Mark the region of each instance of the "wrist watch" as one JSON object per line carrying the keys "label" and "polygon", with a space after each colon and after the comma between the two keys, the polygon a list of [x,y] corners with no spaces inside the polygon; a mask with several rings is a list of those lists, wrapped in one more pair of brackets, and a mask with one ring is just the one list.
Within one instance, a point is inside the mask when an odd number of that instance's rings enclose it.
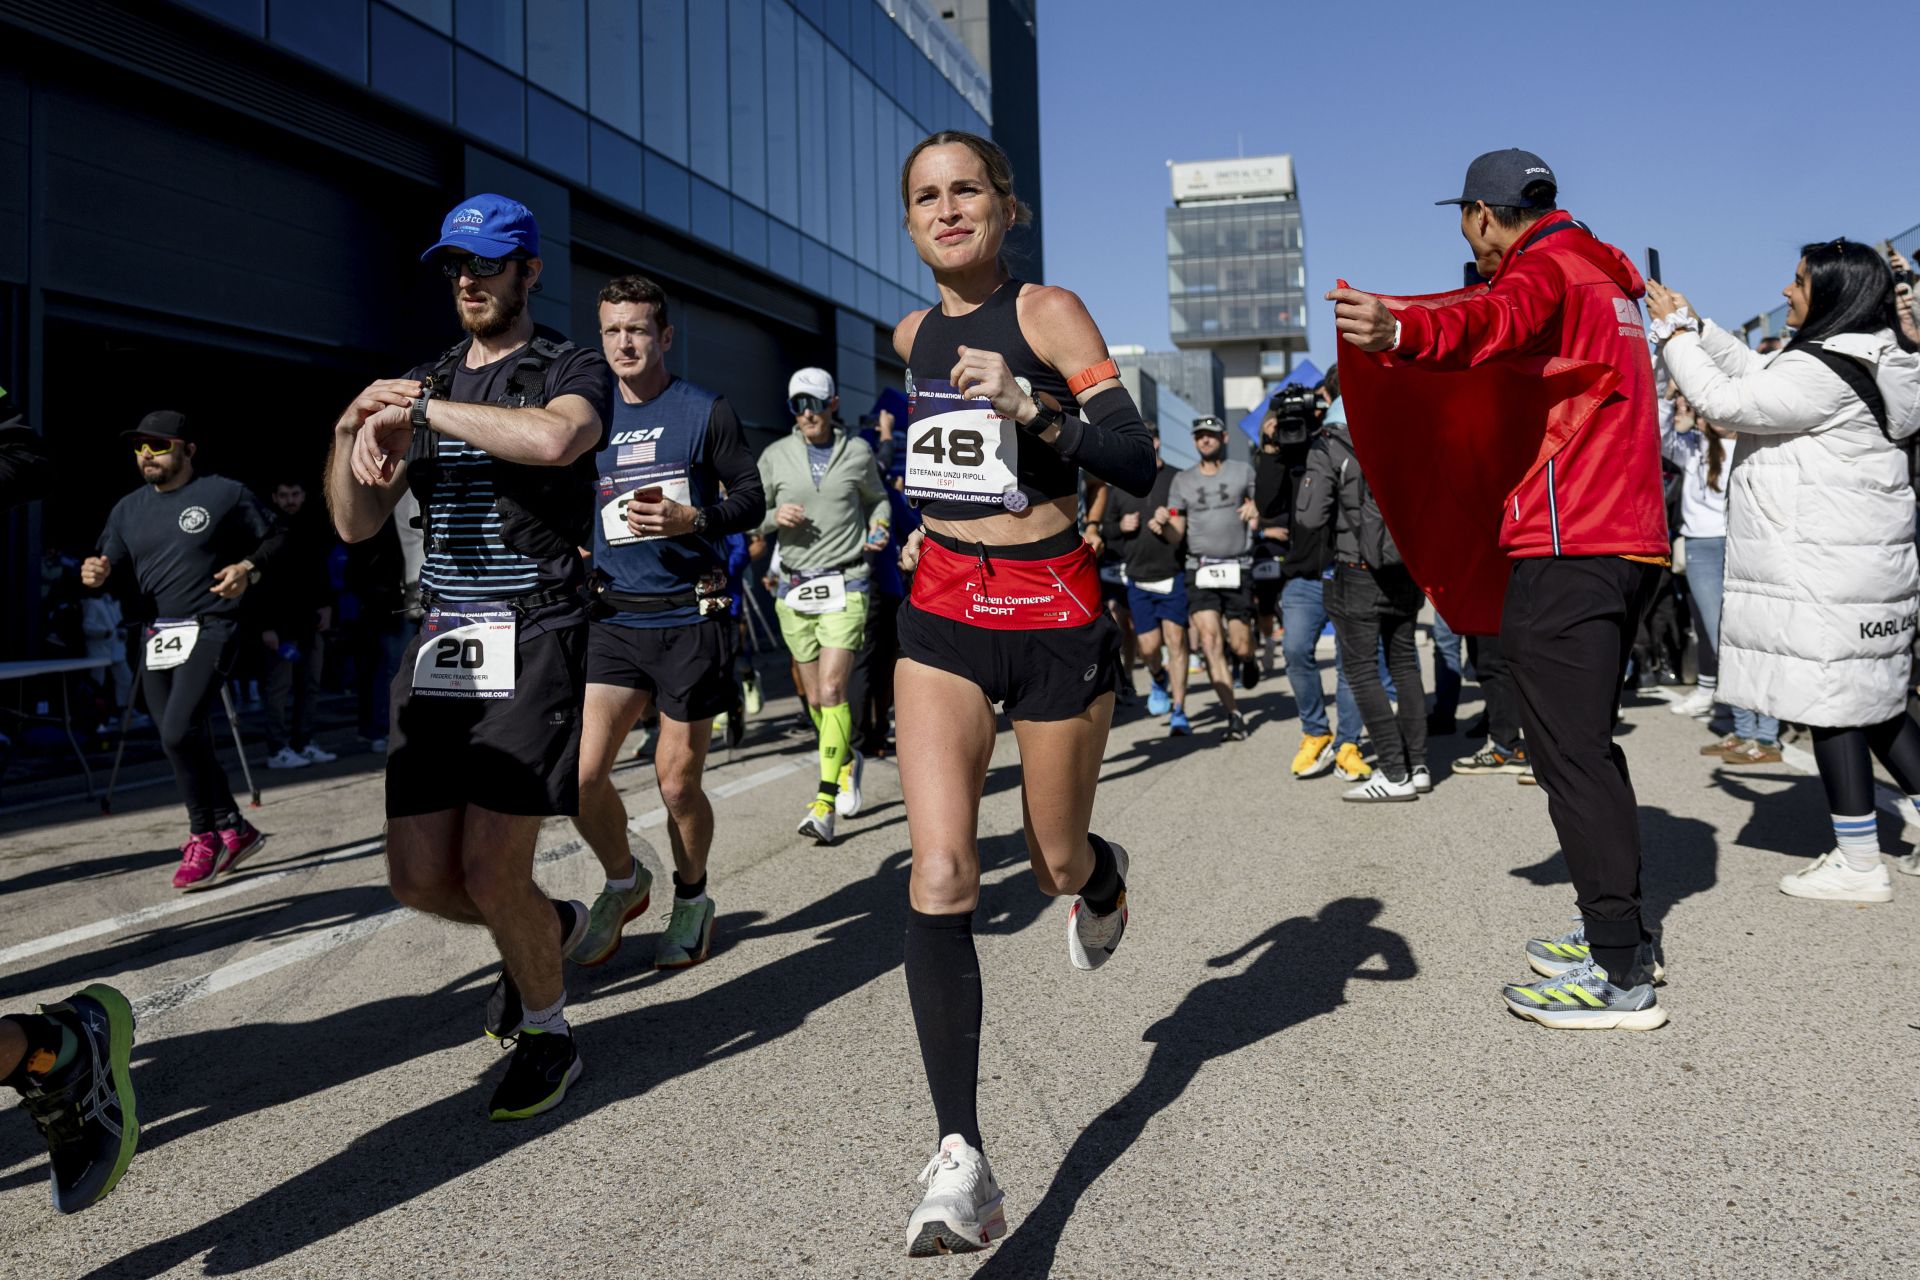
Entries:
{"label": "wrist watch", "polygon": [[1036,415],[1029,423],[1018,424],[1021,431],[1036,437],[1042,436],[1050,429],[1059,425],[1064,419],[1064,411],[1049,406],[1035,397]]}
{"label": "wrist watch", "polygon": [[261,577],[261,571],[249,560],[241,560],[240,564],[244,565],[247,570],[248,585],[257,585]]}
{"label": "wrist watch", "polygon": [[708,512],[704,509],[696,509],[692,521],[692,533],[696,535],[705,535],[709,522]]}
{"label": "wrist watch", "polygon": [[416,430],[429,430],[428,413],[429,395],[424,393],[413,401],[410,410],[410,423]]}

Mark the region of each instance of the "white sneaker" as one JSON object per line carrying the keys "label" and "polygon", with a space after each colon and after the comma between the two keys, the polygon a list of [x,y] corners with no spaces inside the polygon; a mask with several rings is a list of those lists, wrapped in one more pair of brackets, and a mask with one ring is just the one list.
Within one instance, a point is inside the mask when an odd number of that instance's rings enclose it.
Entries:
{"label": "white sneaker", "polygon": [[1083,898],[1076,896],[1068,912],[1067,942],[1070,962],[1075,968],[1086,971],[1097,969],[1110,958],[1124,934],[1128,918],[1125,884],[1131,860],[1124,846],[1110,841],[1122,889],[1114,910],[1104,915],[1097,915],[1087,908]]}
{"label": "white sneaker", "polygon": [[267,766],[272,770],[309,768],[312,763],[305,755],[295,752],[289,747],[284,747],[268,757]]}
{"label": "white sneaker", "polygon": [[862,805],[861,783],[864,766],[864,758],[858,750],[850,750],[850,761],[840,771],[834,809],[840,817],[852,819],[860,813]]}
{"label": "white sneaker", "polygon": [[1376,769],[1369,780],[1343,793],[1343,800],[1364,803],[1389,802],[1403,802],[1416,800],[1419,794],[1413,774],[1398,783],[1389,780],[1383,771]]}
{"label": "white sneaker", "polygon": [[1417,793],[1422,794],[1430,793],[1433,789],[1432,775],[1428,766],[1418,766],[1411,769],[1411,780]]}
{"label": "white sneaker", "polygon": [[328,751],[314,743],[309,743],[300,753],[310,762],[318,764],[332,763],[339,758],[336,754]]}
{"label": "white sneaker", "polygon": [[1912,876],[1920,876],[1920,848],[1894,859],[1894,868],[1901,873]]}
{"label": "white sneaker", "polygon": [[1836,848],[1799,871],[1782,877],[1780,881],[1780,891],[1794,897],[1832,901],[1887,902],[1893,899],[1892,884],[1884,862],[1868,872],[1855,871],[1848,866],[1842,852]]}
{"label": "white sneaker", "polygon": [[798,834],[812,837],[817,844],[825,845],[833,843],[835,831],[835,806],[826,800],[816,797],[809,805],[806,813],[796,828]]}
{"label": "white sneaker", "polygon": [[1671,703],[1668,709],[1674,714],[1683,716],[1698,717],[1710,714],[1713,707],[1717,691],[1714,687],[1696,687],[1692,693]]}
{"label": "white sneaker", "polygon": [[921,1257],[981,1251],[1006,1233],[1003,1193],[983,1153],[955,1134],[943,1138],[938,1151],[918,1178],[929,1187],[920,1204],[910,1218],[907,1232],[908,1256]]}

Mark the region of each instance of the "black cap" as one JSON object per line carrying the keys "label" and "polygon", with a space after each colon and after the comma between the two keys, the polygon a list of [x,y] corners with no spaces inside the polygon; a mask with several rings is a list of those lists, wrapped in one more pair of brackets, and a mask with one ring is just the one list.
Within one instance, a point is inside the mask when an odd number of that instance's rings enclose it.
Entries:
{"label": "black cap", "polygon": [[1226,425],[1220,418],[1208,415],[1196,419],[1193,423],[1191,429],[1192,434],[1211,433],[1224,436],[1226,432]]}
{"label": "black cap", "polygon": [[1544,181],[1557,191],[1557,179],[1546,162],[1533,153],[1515,148],[1485,153],[1476,158],[1468,168],[1461,197],[1437,201],[1437,205],[1485,203],[1492,205],[1516,208],[1532,208],[1534,203],[1523,195],[1526,186]]}
{"label": "black cap", "polygon": [[142,418],[137,428],[121,433],[121,439],[132,439],[142,437],[175,439],[192,443],[193,437],[188,428],[184,414],[171,410],[155,410]]}

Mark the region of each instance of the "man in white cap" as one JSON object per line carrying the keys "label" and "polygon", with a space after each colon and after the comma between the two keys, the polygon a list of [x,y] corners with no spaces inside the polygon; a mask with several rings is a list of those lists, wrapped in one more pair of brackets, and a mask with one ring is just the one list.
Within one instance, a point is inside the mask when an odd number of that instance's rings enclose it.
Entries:
{"label": "man in white cap", "polygon": [[797,830],[823,844],[833,841],[836,814],[849,818],[859,813],[862,758],[852,747],[852,716],[846,682],[864,638],[869,577],[863,553],[888,546],[890,517],[885,488],[869,445],[857,435],[835,430],[838,401],[833,378],[824,369],[808,367],[792,375],[787,400],[795,422],[794,433],[765,449],[758,462],[768,512],[759,534],[775,534],[779,553],[776,612],[784,639],[799,672],[803,692],[819,736],[819,788]]}

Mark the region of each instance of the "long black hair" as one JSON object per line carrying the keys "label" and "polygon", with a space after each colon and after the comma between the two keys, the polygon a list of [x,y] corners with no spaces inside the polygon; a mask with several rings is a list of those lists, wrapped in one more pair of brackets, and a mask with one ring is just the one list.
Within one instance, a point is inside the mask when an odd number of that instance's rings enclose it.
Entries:
{"label": "long black hair", "polygon": [[1867,245],[1842,238],[1805,246],[1802,251],[1807,273],[1809,296],[1805,321],[1796,331],[1790,347],[1795,348],[1846,333],[1870,333],[1889,328],[1902,350],[1920,350],[1906,335],[1899,319],[1890,266],[1878,251]]}

